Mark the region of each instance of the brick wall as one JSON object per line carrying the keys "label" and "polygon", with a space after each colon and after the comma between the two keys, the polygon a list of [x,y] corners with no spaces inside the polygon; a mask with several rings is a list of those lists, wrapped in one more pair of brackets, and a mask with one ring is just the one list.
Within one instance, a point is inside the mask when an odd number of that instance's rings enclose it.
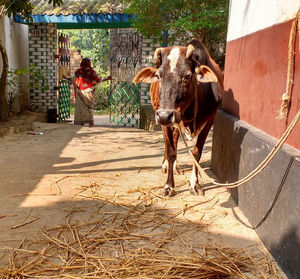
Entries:
{"label": "brick wall", "polygon": [[[30,93],[30,110],[37,112],[47,112],[47,109],[57,109],[57,93],[55,89],[57,85],[57,62],[54,56],[57,52],[57,31],[56,24],[47,24],[43,23],[41,24],[31,24],[29,27],[29,63],[34,65],[36,69],[42,71],[46,77],[46,82],[42,85],[43,87],[48,86],[48,88],[43,90],[40,85],[39,88],[31,88]],[[33,83],[37,83],[37,81],[34,81],[34,77],[29,77]]]}
{"label": "brick wall", "polygon": [[[149,66],[153,66],[153,58],[154,52],[157,47],[161,47],[159,43],[155,43],[153,39],[149,39],[143,38],[142,53],[142,68],[148,67]],[[150,86],[150,84],[146,84],[145,83],[141,84],[141,105],[144,105],[151,104],[150,96],[149,92]]]}

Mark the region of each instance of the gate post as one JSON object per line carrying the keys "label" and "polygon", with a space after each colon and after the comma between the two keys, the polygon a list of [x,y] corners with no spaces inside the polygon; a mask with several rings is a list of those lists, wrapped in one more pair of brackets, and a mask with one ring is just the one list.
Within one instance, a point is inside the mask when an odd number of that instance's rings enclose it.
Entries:
{"label": "gate post", "polygon": [[58,36],[58,90],[59,88],[58,95],[58,120],[61,121],[66,119],[70,117],[70,82],[62,79],[63,75],[70,77],[70,40],[69,36],[62,33],[61,32]]}
{"label": "gate post", "polygon": [[111,82],[110,103],[110,112],[111,110],[110,119],[114,124],[133,127],[140,127],[140,85],[132,83],[132,81],[135,75],[141,68],[142,56],[142,36],[132,29],[110,29],[110,69],[111,75],[114,81]]}
{"label": "gate post", "polygon": [[[46,114],[49,109],[55,110],[57,106],[56,88],[57,82],[57,64],[55,60],[55,56],[57,49],[57,31],[56,24],[50,23],[36,23],[29,25],[29,60],[32,70],[30,78],[31,85],[30,94],[30,110],[36,112]],[[33,72],[41,74],[45,77],[45,81],[38,80]],[[36,86],[38,84],[41,86]],[[32,67],[33,64],[34,70]]]}
{"label": "gate post", "polygon": [[[154,114],[154,110],[151,104],[150,93],[149,94],[150,84],[142,83],[141,86],[141,109],[140,124],[141,122],[140,128],[143,129],[152,131],[153,130],[161,130],[161,126],[156,124]],[[142,68],[148,67],[150,66],[154,66],[153,59],[154,52],[157,47],[161,47],[161,45],[153,40],[153,39],[148,38],[144,38],[143,40],[142,51]]]}

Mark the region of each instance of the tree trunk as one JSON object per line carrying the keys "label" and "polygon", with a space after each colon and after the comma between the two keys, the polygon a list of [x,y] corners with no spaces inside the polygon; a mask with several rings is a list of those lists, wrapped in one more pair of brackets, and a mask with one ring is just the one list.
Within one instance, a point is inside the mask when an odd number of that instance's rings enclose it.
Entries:
{"label": "tree trunk", "polygon": [[0,121],[7,121],[8,119],[8,108],[6,92],[7,78],[9,65],[8,64],[8,59],[6,51],[3,45],[0,42],[0,52],[2,57],[3,65],[2,74],[0,80]]}

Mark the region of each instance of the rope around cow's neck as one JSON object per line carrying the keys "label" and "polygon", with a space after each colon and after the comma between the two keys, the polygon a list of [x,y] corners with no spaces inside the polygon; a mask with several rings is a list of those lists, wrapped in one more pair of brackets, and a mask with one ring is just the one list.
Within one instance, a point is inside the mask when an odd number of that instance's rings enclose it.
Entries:
{"label": "rope around cow's neck", "polygon": [[[253,178],[261,172],[265,168],[278,152],[292,131],[300,117],[300,108],[297,113],[281,137],[271,151],[263,161],[251,172],[243,178],[235,182],[229,183],[219,183],[215,181],[205,173],[198,162],[195,158],[186,142],[185,138],[183,135],[180,125],[176,126],[179,130],[181,137],[197,168],[201,176],[204,174],[211,183],[218,186],[228,188],[235,188],[240,186],[244,184]],[[290,95],[293,74],[294,68],[294,63],[295,53],[293,50],[293,39],[296,35],[297,24],[298,22],[299,42],[299,53],[300,51],[300,9],[299,9],[291,27],[289,44],[288,65],[286,87],[286,91],[283,95],[282,100],[283,100],[279,115],[281,116],[286,115],[288,110],[290,106]]]}

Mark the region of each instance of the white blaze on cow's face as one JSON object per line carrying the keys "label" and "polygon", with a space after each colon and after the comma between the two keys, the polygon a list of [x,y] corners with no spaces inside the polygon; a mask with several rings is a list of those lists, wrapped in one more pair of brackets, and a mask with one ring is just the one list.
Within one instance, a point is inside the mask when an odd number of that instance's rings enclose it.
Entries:
{"label": "white blaze on cow's face", "polygon": [[171,73],[175,73],[176,66],[179,59],[180,54],[180,50],[179,47],[174,47],[171,51],[167,58],[170,62],[170,71]]}
{"label": "white blaze on cow's face", "polygon": [[176,46],[172,48],[167,48],[164,50],[165,54],[161,58],[161,65],[157,71],[156,75],[159,79],[159,92],[160,102],[159,109],[157,109],[155,116],[157,123],[162,125],[171,126],[181,121],[182,108],[187,107],[190,102],[189,92],[192,94],[191,86],[193,75],[190,61],[186,57],[186,47],[178,47]]}

